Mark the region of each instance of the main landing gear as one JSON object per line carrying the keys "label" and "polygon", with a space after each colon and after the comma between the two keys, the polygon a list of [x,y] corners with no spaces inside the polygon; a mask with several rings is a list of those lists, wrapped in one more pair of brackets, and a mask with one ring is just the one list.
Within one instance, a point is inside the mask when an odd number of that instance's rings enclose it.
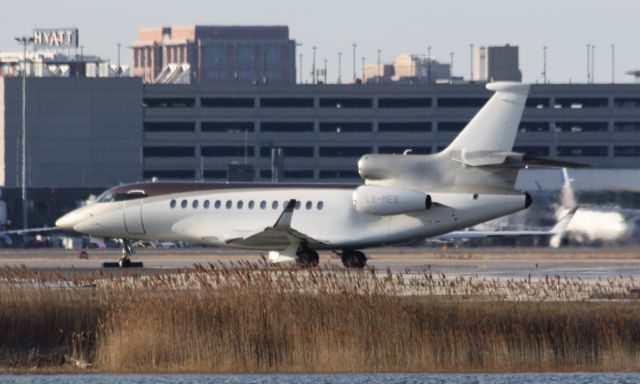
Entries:
{"label": "main landing gear", "polygon": [[135,262],[131,261],[130,256],[133,254],[131,246],[127,239],[121,239],[120,241],[122,245],[122,256],[118,262],[103,262],[103,268],[142,268],[144,263],[140,262]]}
{"label": "main landing gear", "polygon": [[299,247],[296,253],[297,258],[297,262],[300,266],[307,267],[317,267],[319,264],[319,256],[317,252],[303,243]]}
{"label": "main landing gear", "polygon": [[341,255],[341,259],[344,267],[348,268],[361,269],[365,267],[367,259],[364,253],[360,251],[352,250],[344,250]]}

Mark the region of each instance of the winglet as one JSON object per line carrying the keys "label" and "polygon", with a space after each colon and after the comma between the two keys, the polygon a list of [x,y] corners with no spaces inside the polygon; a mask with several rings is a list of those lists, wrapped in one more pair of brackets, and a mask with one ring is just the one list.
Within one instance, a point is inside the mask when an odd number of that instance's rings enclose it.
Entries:
{"label": "winglet", "polygon": [[292,219],[293,211],[296,205],[296,199],[291,199],[287,204],[284,210],[272,228],[285,229],[290,228],[291,221]]}

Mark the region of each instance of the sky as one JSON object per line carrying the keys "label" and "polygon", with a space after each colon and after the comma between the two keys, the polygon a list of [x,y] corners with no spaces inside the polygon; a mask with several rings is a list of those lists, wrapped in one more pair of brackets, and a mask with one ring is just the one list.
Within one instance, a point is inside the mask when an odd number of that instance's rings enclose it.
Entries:
{"label": "sky", "polygon": [[118,42],[122,43],[122,62],[131,63],[131,53],[127,46],[136,40],[138,28],[181,25],[289,25],[291,38],[302,43],[303,69],[307,76],[311,68],[312,46],[317,46],[317,65],[328,59],[328,82],[335,82],[337,75],[338,52],[342,52],[342,67],[343,79],[352,77],[352,44],[357,43],[358,72],[363,55],[371,63],[376,63],[378,49],[382,50],[382,61],[390,63],[401,53],[425,54],[429,45],[436,60],[447,62],[454,51],[454,75],[468,78],[470,73],[470,44],[477,46],[512,44],[519,46],[523,82],[542,82],[543,46],[547,46],[548,81],[553,82],[585,82],[587,78],[587,44],[595,44],[595,82],[612,82],[611,44],[615,44],[615,82],[633,82],[633,78],[624,72],[640,68],[640,47],[638,37],[639,0],[437,0],[397,0],[393,1],[337,0],[310,1],[306,0],[179,0],[120,0],[84,1],[61,0],[53,1],[32,0],[27,2],[9,2],[0,14],[0,51],[19,51],[13,37],[32,33],[34,27],[78,27],[85,54],[94,54],[116,62]]}

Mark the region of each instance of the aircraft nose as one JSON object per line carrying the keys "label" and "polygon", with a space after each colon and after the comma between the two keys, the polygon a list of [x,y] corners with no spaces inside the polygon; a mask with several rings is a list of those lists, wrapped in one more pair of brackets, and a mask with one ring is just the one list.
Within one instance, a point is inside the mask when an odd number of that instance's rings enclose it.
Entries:
{"label": "aircraft nose", "polygon": [[59,218],[55,223],[56,227],[63,230],[68,231],[73,231],[75,225],[81,221],[81,216],[82,216],[78,210],[73,211],[68,213]]}

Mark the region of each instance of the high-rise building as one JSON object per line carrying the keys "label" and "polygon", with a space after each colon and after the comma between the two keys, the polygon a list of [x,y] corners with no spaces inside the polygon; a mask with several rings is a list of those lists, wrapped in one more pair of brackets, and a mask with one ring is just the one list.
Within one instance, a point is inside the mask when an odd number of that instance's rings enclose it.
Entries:
{"label": "high-rise building", "polygon": [[235,83],[256,84],[260,83],[283,84],[294,84],[296,76],[295,41],[289,38],[289,30],[287,26],[188,26],[180,27],[144,28],[139,31],[138,40],[132,44],[133,54],[133,74],[142,77],[146,83],[199,83],[203,84],[222,83]]}
{"label": "high-rise building", "polygon": [[522,81],[522,75],[519,67],[518,50],[518,46],[512,46],[508,45],[502,46],[496,46],[478,47],[474,49],[474,54],[473,61],[474,65],[473,72],[473,80],[482,82],[499,81]]}
{"label": "high-rise building", "polygon": [[449,80],[450,74],[450,64],[439,62],[427,56],[417,55],[411,55],[405,54],[397,57],[394,63],[394,73],[393,80],[400,81],[405,81],[411,79],[426,83],[435,83],[444,80]]}

